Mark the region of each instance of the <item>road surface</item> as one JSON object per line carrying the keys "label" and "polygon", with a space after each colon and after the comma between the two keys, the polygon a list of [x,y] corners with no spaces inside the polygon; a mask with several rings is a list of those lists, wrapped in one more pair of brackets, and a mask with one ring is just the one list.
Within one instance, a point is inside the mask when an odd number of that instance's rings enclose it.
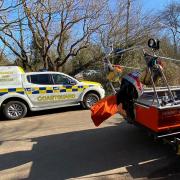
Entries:
{"label": "road surface", "polygon": [[159,142],[155,142],[152,138],[148,136],[146,132],[123,121],[119,115],[115,115],[97,128],[93,124],[90,118],[90,112],[87,110],[82,110],[78,107],[64,108],[55,110],[32,113],[30,116],[20,120],[12,121],[0,121],[0,180],[9,179],[28,179],[47,180],[80,179],[91,180],[132,179],[180,179],[180,158],[175,156],[171,146]]}

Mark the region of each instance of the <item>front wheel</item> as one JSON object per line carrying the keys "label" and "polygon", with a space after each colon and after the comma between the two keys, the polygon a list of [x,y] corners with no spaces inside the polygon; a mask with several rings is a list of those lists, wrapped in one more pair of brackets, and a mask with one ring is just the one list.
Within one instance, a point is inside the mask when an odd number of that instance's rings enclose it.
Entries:
{"label": "front wheel", "polygon": [[91,107],[92,106],[100,100],[99,96],[97,94],[93,93],[89,93],[85,95],[83,100],[82,104],[85,109],[90,109]]}
{"label": "front wheel", "polygon": [[3,113],[5,117],[9,120],[16,120],[24,117],[27,113],[27,108],[25,104],[19,101],[12,101],[8,102],[8,103],[4,105],[3,109]]}

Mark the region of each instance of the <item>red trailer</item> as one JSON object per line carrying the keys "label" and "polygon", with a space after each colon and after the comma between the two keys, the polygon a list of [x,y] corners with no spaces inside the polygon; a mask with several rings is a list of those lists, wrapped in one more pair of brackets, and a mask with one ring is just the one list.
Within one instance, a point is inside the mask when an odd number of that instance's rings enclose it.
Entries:
{"label": "red trailer", "polygon": [[[145,89],[141,97],[135,102],[134,106],[135,120],[133,124],[144,128],[152,135],[157,139],[161,138],[167,142],[173,144],[178,154],[180,155],[180,86],[169,86],[169,85],[163,71],[159,66],[159,70],[162,75],[162,79],[164,82],[164,87],[157,87],[153,81],[151,68],[148,68],[150,75],[151,73],[152,88]],[[155,52],[159,49],[159,41],[152,39],[148,40],[148,45],[151,49],[155,58],[159,57],[158,58],[180,62],[180,60],[172,59],[173,58],[162,57],[156,56]],[[139,46],[131,48],[125,50],[121,50],[118,52],[120,55],[125,52],[133,50],[142,49],[144,54],[146,53],[144,47]],[[109,82],[112,88],[114,93],[116,93],[116,89],[113,86],[112,82]]]}
{"label": "red trailer", "polygon": [[135,124],[141,127],[146,129],[151,136],[152,134],[155,139],[161,139],[165,142],[171,144],[174,148],[177,154],[180,155],[180,87],[170,87],[171,91],[174,95],[175,99],[175,103],[171,100],[169,99],[167,95],[168,93],[168,89],[162,88],[156,88],[156,90],[159,100],[159,104],[157,101],[154,97],[154,90],[145,90],[145,91],[141,97],[136,101],[135,106],[135,116],[136,114]]}
{"label": "red trailer", "polygon": [[180,129],[180,87],[170,87],[172,93],[173,93],[175,97],[175,103],[170,100],[167,94],[168,94],[168,89],[162,88],[157,89],[156,87],[156,91],[158,96],[159,103],[158,104],[157,99],[154,98],[154,91],[152,90],[145,90],[145,91],[141,97],[139,98],[135,104],[135,107],[136,121],[142,125],[148,128],[157,133],[168,132],[175,130]]}

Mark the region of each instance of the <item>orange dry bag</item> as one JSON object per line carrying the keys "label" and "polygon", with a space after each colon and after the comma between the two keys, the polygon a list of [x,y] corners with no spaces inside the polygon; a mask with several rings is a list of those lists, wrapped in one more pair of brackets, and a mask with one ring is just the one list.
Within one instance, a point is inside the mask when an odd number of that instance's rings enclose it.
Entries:
{"label": "orange dry bag", "polygon": [[117,113],[118,109],[116,95],[111,95],[113,96],[108,96],[104,98],[99,101],[94,105],[92,106],[90,110],[91,110],[91,117],[96,127],[97,126],[98,126],[104,121],[116,113]]}

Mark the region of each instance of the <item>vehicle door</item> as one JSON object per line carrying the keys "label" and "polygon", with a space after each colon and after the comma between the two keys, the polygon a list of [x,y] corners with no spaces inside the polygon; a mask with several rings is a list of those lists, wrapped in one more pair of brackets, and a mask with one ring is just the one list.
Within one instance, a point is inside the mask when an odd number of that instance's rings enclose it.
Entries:
{"label": "vehicle door", "polygon": [[56,106],[60,103],[58,102],[57,101],[55,95],[56,87],[54,84],[52,77],[53,76],[49,73],[35,74],[29,74],[27,73],[23,84],[27,95],[31,101],[35,108],[36,107],[40,108],[43,107]]}
{"label": "vehicle door", "polygon": [[77,103],[79,100],[79,98],[83,90],[83,87],[78,85],[78,81],[64,74],[58,73],[56,74],[52,74],[53,80],[55,85],[58,90],[59,87],[59,93],[58,91],[56,92],[57,98],[58,98],[60,103],[63,101],[64,104],[70,104]]}

